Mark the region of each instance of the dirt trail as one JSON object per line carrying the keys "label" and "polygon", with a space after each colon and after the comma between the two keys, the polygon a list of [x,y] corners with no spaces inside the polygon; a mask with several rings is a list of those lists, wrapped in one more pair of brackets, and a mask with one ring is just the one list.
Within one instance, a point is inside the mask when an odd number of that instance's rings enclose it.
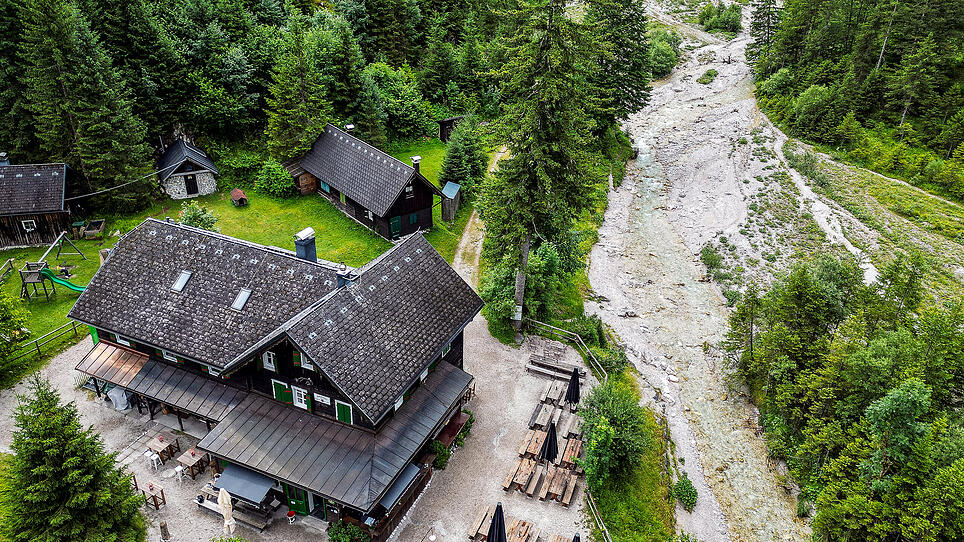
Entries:
{"label": "dirt trail", "polygon": [[[738,232],[748,218],[749,199],[765,185],[752,179],[769,174],[773,167],[760,160],[751,145],[737,143],[753,131],[770,156],[782,161],[780,133],[761,114],[752,95],[752,78],[744,60],[745,36],[726,42],[674,20],[672,15],[655,7],[654,17],[682,29],[692,49],[684,63],[668,79],[655,86],[649,106],[626,123],[641,153],[622,186],[612,191],[599,242],[592,251],[589,277],[599,302],[587,303],[587,310],[596,312],[629,344],[629,354],[650,389],[643,391],[654,407],[666,415],[682,470],[688,474],[700,494],[693,514],[677,507],[678,526],[706,542],[808,540],[811,531],[795,514],[795,498],[780,484],[780,467],[771,465],[755,421],[758,415],[744,395],[732,390],[716,347],[724,336],[728,314],[717,287],[703,280],[704,268],[697,256],[702,246],[721,233]],[[794,178],[802,205],[808,206],[830,242],[845,241],[831,209],[814,195],[802,178]],[[709,68],[717,70],[716,80],[705,86],[695,80]]]}

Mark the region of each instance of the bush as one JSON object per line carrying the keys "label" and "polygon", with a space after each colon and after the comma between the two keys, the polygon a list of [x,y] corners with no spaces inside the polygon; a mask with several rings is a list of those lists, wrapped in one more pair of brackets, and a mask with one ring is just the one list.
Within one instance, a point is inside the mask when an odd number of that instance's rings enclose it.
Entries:
{"label": "bush", "polygon": [[330,524],[328,531],[328,538],[330,542],[370,542],[370,536],[363,531],[359,526],[342,522]]}
{"label": "bush", "polygon": [[742,27],[742,5],[733,2],[729,6],[725,6],[721,1],[717,6],[710,2],[703,7],[698,16],[698,22],[703,26],[704,30],[711,31],[720,31],[736,33],[740,31]]}
{"label": "bush", "polygon": [[290,197],[295,194],[296,188],[292,177],[282,165],[276,160],[270,159],[265,162],[255,178],[255,189],[261,192],[275,197],[282,198]]}
{"label": "bush", "polygon": [[218,219],[216,215],[206,207],[200,204],[196,201],[183,202],[179,216],[179,220],[182,224],[198,228],[216,232],[220,230],[216,226]]}
{"label": "bush", "polygon": [[579,315],[566,322],[564,327],[569,331],[579,335],[587,345],[606,346],[607,342],[601,320],[597,315]]}
{"label": "bush", "polygon": [[607,372],[611,374],[620,372],[630,364],[625,351],[621,348],[610,346],[605,348],[590,347],[599,362]]}
{"label": "bush", "polygon": [[796,512],[798,517],[803,518],[808,517],[810,513],[810,502],[806,498],[802,497],[798,497],[797,508]]}
{"label": "bush", "polygon": [[[560,261],[557,249],[550,243],[544,243],[530,253],[526,275],[525,310],[527,315],[539,319],[547,316],[553,298],[558,290],[561,278]],[[486,303],[484,310],[487,318],[505,322],[512,318],[515,307],[515,268],[507,263],[501,263],[482,277],[479,294]]]}
{"label": "bush", "polygon": [[792,111],[794,131],[802,137],[824,142],[829,141],[838,123],[834,111],[835,101],[834,94],[829,87],[819,85],[811,85],[793,101]]}
{"label": "bush", "polygon": [[713,245],[707,244],[702,249],[700,255],[701,260],[706,266],[709,271],[716,270],[722,266],[722,257]]}
{"label": "bush", "polygon": [[713,69],[708,69],[704,74],[697,79],[697,82],[701,84],[708,84],[712,82],[718,74],[717,70]]}
{"label": "bush", "polygon": [[687,512],[692,512],[698,499],[698,495],[696,490],[686,473],[682,473],[681,477],[674,486],[673,491],[674,495]]}
{"label": "bush", "polygon": [[775,73],[760,84],[759,88],[762,93],[768,96],[776,96],[784,94],[791,90],[794,82],[792,71],[788,68],[782,68]]}
{"label": "bush", "polygon": [[613,374],[604,384],[592,389],[579,411],[583,417],[586,437],[585,458],[581,462],[586,474],[589,485],[594,488],[599,488],[612,478],[626,474],[636,467],[644,453],[655,443],[655,438],[647,422],[645,409],[639,405],[639,394],[635,381],[624,373]]}
{"label": "bush", "polygon": [[649,35],[650,41],[651,69],[653,78],[661,78],[670,74],[673,69],[679,62],[679,48],[681,41],[680,36],[674,32],[669,32],[662,29],[652,30]]}
{"label": "bush", "polygon": [[475,420],[473,412],[467,409],[463,409],[463,412],[469,415],[469,418],[463,428],[455,438],[454,445],[458,447],[462,447],[466,438],[468,437],[470,433]]}
{"label": "bush", "polygon": [[430,446],[430,451],[436,455],[432,465],[436,469],[441,470],[445,469],[451,456],[451,450],[447,447],[437,440],[433,440]]}

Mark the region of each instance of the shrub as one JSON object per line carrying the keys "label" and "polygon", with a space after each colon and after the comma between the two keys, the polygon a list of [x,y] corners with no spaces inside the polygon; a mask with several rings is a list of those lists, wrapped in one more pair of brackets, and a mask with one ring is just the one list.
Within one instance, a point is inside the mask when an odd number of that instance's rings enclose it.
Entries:
{"label": "shrub", "polygon": [[700,255],[701,261],[705,264],[709,271],[712,271],[721,267],[722,265],[722,257],[714,246],[709,243],[702,248]]}
{"label": "shrub", "polygon": [[732,307],[736,305],[740,301],[742,294],[737,290],[731,289],[723,291],[723,295],[727,302],[727,306]]}
{"label": "shrub", "polygon": [[685,532],[681,532],[674,540],[673,542],[701,542],[696,536]]}
{"label": "shrub", "polygon": [[651,34],[651,42],[650,51],[652,76],[655,78],[661,78],[670,74],[679,61],[679,54],[678,45],[674,45],[670,38],[670,34],[664,31],[658,31]]}
{"label": "shrub", "polygon": [[782,68],[773,74],[760,84],[759,89],[762,93],[768,96],[775,96],[785,94],[792,89],[793,83],[793,72],[788,68]]}
{"label": "shrub", "polygon": [[296,190],[294,182],[291,176],[283,166],[276,160],[270,159],[265,162],[255,178],[255,189],[261,192],[275,197],[282,198],[289,197],[295,194]]}
{"label": "shrub", "polygon": [[430,451],[436,455],[436,456],[433,462],[433,467],[439,470],[445,469],[451,456],[451,450],[439,441],[433,440],[430,446]]}
{"label": "shrub", "polygon": [[708,69],[704,74],[696,80],[701,84],[708,84],[712,82],[718,74],[717,70],[713,69]]}
{"label": "shrub", "polygon": [[370,542],[370,536],[363,531],[359,526],[342,522],[330,524],[328,531],[328,537],[330,542]]}
{"label": "shrub", "polygon": [[465,440],[471,432],[471,430],[475,420],[473,412],[467,409],[463,409],[463,412],[469,415],[469,418],[463,428],[456,437],[454,443],[455,446],[462,447]]}
{"label": "shrub", "polygon": [[[526,314],[538,319],[546,317],[553,297],[559,288],[561,277],[559,253],[552,243],[544,243],[530,253],[526,276],[525,306]],[[487,318],[504,321],[508,321],[513,315],[515,307],[515,268],[507,263],[500,263],[483,277],[478,293],[486,303],[484,310]]]}
{"label": "shrub", "polygon": [[587,345],[605,346],[607,342],[600,318],[595,315],[579,315],[566,322],[564,327],[568,330],[580,336]]}
{"label": "shrub", "polygon": [[698,499],[698,495],[696,490],[686,473],[682,473],[680,478],[675,485],[673,489],[674,495],[687,512],[692,512]]}
{"label": "shrub", "polygon": [[182,224],[215,232],[219,231],[216,225],[218,219],[216,215],[206,207],[200,204],[196,201],[192,201],[183,203],[179,216],[179,220]]}
{"label": "shrub", "polygon": [[647,449],[654,444],[655,438],[646,420],[646,410],[639,405],[639,394],[635,381],[624,373],[612,375],[604,384],[592,389],[579,411],[583,417],[586,436],[585,458],[581,463],[585,470],[588,484],[594,488],[600,487],[612,478],[626,474],[636,466]]}
{"label": "shrub", "polygon": [[628,366],[629,362],[625,351],[621,348],[610,346],[605,348],[590,347],[599,362],[608,373],[618,373]]}
{"label": "shrub", "polygon": [[793,126],[796,133],[803,137],[819,141],[828,141],[837,125],[836,117],[833,113],[835,102],[834,94],[829,87],[821,85],[811,85],[797,97],[792,106]]}
{"label": "shrub", "polygon": [[798,517],[803,518],[808,517],[810,513],[810,502],[805,498],[801,496],[798,499],[796,512]]}
{"label": "shrub", "polygon": [[736,33],[740,31],[742,27],[742,6],[736,3],[732,3],[727,7],[721,2],[716,5],[711,2],[703,6],[697,18],[699,23],[703,26],[704,30],[711,31],[720,31]]}

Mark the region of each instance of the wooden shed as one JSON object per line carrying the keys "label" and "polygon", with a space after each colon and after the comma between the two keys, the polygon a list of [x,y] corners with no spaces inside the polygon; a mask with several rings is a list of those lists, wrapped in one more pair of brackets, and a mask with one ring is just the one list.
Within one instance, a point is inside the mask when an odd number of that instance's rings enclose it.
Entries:
{"label": "wooden shed", "polygon": [[0,163],[0,248],[49,244],[55,240],[61,232],[69,231],[71,220],[64,200],[65,194],[66,178],[70,170],[64,163],[12,165]]}
{"label": "wooden shed", "polygon": [[439,124],[439,137],[441,141],[447,143],[450,138],[453,131],[466,116],[464,115],[443,119],[436,122]]}

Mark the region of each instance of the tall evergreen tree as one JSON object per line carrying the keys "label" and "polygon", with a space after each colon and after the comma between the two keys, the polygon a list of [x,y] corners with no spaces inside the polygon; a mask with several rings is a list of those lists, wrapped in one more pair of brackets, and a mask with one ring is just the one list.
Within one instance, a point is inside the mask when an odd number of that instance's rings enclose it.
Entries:
{"label": "tall evergreen tree", "polygon": [[379,149],[385,149],[387,145],[387,137],[385,105],[379,89],[371,73],[363,72],[361,92],[359,96],[357,113],[351,120],[355,123],[360,138]]}
{"label": "tall evergreen tree", "polygon": [[936,64],[938,60],[932,35],[928,35],[921,42],[913,53],[905,56],[899,67],[890,82],[890,95],[903,107],[899,124],[903,124],[907,114],[911,107],[930,98],[936,85],[937,71]]}
{"label": "tall evergreen tree", "polygon": [[755,64],[761,61],[765,64],[772,47],[777,26],[779,22],[779,11],[775,0],[752,0],[752,16],[750,28],[750,34],[753,40],[747,47],[746,52],[747,59]]}
{"label": "tall evergreen tree", "polygon": [[587,138],[595,129],[593,118],[598,105],[598,95],[588,82],[592,74],[589,70],[598,54],[590,30],[582,23],[567,16],[565,0],[525,0],[514,15],[520,18],[520,30],[508,45],[508,61],[497,73],[502,80],[503,110],[501,125],[510,157],[502,161],[498,171],[483,187],[482,214],[487,230],[487,250],[516,269],[515,301],[518,308],[522,307],[525,290],[525,273],[532,240],[537,231],[544,235],[552,231],[567,230],[573,216],[577,216],[588,204],[585,195],[592,181],[587,164]]}
{"label": "tall evergreen tree", "polygon": [[446,92],[448,84],[456,79],[456,61],[453,46],[445,39],[445,31],[438,18],[433,25],[432,33],[425,56],[425,63],[420,75],[420,85],[424,96],[436,103],[446,102],[449,97]]}
{"label": "tall evergreen tree", "polygon": [[[113,67],[98,38],[91,30],[86,20],[72,4],[62,0],[30,0],[25,3],[21,52],[25,62],[24,76],[28,106],[34,115],[40,148],[52,160],[64,160],[83,174],[93,189],[109,187],[148,171],[148,151],[145,142],[145,126],[133,112],[125,83]],[[134,189],[112,193],[110,200],[115,206],[136,203],[139,193]]]}
{"label": "tall evergreen tree", "polygon": [[485,75],[486,68],[477,30],[471,25],[471,21],[467,21],[463,34],[464,38],[457,56],[457,82],[461,91],[471,96],[480,96],[484,90],[485,84]]}
{"label": "tall evergreen tree", "polygon": [[331,105],[324,93],[321,77],[313,61],[309,47],[311,30],[306,30],[304,20],[293,19],[289,26],[287,50],[279,60],[273,72],[273,83],[266,98],[268,122],[265,134],[268,139],[268,147],[273,155],[282,159],[300,155],[307,151],[330,119],[332,114]]}
{"label": "tall evergreen tree", "polygon": [[33,139],[32,116],[27,106],[22,75],[24,64],[20,53],[21,25],[21,0],[0,0],[0,141],[9,146],[1,150],[21,155],[24,158],[33,158],[31,151],[35,148],[37,142]]}
{"label": "tall evergreen tree", "polygon": [[477,123],[472,118],[466,118],[456,128],[446,146],[446,151],[442,161],[441,171],[439,177],[439,184],[443,186],[448,182],[456,183],[461,185],[464,197],[471,197],[474,193],[475,188],[484,178],[488,161],[488,157],[481,143]]}
{"label": "tall evergreen tree", "polygon": [[601,96],[601,105],[598,109],[602,129],[614,125],[616,121],[626,119],[630,114],[640,111],[648,101],[650,89],[649,82],[652,78],[646,16],[644,3],[637,0],[592,0],[588,5],[588,22],[596,38],[598,54],[596,60],[598,67],[592,75],[592,80]]}
{"label": "tall evergreen tree", "polygon": [[146,540],[146,527],[140,512],[142,497],[135,493],[129,475],[121,471],[115,463],[115,454],[105,453],[101,439],[91,428],[82,428],[76,407],[73,403],[61,404],[59,395],[49,383],[38,378],[31,383],[29,395],[19,396],[15,414],[15,427],[11,448],[15,453],[4,499],[3,533],[8,540],[19,542],[59,542],[92,541],[140,542]]}

